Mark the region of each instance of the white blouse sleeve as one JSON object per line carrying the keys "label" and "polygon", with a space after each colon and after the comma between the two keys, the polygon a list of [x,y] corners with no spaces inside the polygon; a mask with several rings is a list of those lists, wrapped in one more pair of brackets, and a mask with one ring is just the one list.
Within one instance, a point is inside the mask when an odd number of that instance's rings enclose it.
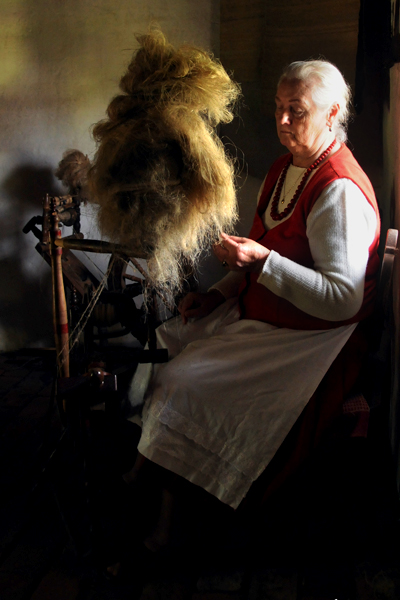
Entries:
{"label": "white blouse sleeve", "polygon": [[305,312],[313,316],[331,321],[346,320],[355,315],[361,307],[363,299],[365,275],[369,254],[369,248],[374,238],[376,227],[376,214],[357,185],[347,179],[338,179],[326,187],[316,202],[308,217],[306,231],[315,268],[304,267],[272,250],[257,281],[279,296],[286,299]]}
{"label": "white blouse sleeve", "polygon": [[242,281],[244,277],[244,273],[237,271],[230,271],[225,277],[210,287],[208,291],[213,289],[217,289],[223,295],[226,300],[233,297],[237,296],[239,292],[239,288]]}

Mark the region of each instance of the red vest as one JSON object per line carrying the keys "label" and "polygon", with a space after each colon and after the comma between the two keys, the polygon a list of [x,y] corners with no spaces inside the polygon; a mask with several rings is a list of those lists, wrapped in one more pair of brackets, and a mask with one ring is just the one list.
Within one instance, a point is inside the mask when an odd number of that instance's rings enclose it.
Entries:
{"label": "red vest", "polygon": [[249,237],[268,248],[277,251],[281,256],[286,257],[305,267],[314,268],[314,264],[306,234],[306,220],[316,201],[325,187],[338,178],[346,178],[351,180],[359,187],[377,215],[377,226],[374,240],[369,249],[369,259],[366,271],[363,305],[355,316],[345,321],[329,321],[312,316],[296,307],[290,302],[276,295],[263,285],[257,283],[258,273],[246,273],[245,281],[241,286],[239,299],[242,318],[264,321],[279,327],[308,330],[333,328],[360,321],[372,313],[375,296],[377,275],[380,261],[377,253],[380,233],[380,217],[374,192],[370,181],[346,146],[343,146],[325,162],[308,182],[299,199],[290,218],[280,223],[267,232],[262,220],[262,216],[268,204],[279,176],[291,154],[286,154],[278,159],[271,168],[266,179]]}

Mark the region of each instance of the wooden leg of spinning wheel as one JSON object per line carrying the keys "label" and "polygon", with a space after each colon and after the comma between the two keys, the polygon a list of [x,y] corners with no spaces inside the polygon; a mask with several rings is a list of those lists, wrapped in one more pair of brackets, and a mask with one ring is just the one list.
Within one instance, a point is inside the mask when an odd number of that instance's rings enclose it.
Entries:
{"label": "wooden leg of spinning wheel", "polygon": [[53,210],[52,217],[51,254],[52,282],[53,296],[53,322],[59,374],[62,377],[69,377],[69,342],[68,319],[62,268],[62,249],[55,246],[54,241],[60,234],[57,213]]}

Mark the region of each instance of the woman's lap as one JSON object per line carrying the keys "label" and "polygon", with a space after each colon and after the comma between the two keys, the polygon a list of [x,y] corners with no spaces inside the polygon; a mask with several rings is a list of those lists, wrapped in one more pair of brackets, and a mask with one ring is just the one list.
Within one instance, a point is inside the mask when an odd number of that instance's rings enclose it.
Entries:
{"label": "woman's lap", "polygon": [[202,320],[186,329],[177,322],[171,322],[158,333],[162,345],[172,348],[173,359],[167,364],[156,367],[148,391],[144,412],[143,431],[139,449],[148,458],[208,490],[225,502],[236,507],[251,484],[264,469],[274,455],[343,345],[352,332],[343,328],[327,332],[283,330],[255,321],[240,321],[234,314],[234,306],[232,302],[207,321]]}

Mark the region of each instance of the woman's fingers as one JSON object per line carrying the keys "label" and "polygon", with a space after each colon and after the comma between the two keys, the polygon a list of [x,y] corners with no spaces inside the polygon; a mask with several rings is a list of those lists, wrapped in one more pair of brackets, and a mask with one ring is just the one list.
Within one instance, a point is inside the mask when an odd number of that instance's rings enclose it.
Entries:
{"label": "woman's fingers", "polygon": [[195,303],[196,301],[196,294],[192,292],[189,292],[180,302],[178,306],[178,310],[182,316],[182,320],[184,324],[186,324],[189,317],[188,313]]}
{"label": "woman's fingers", "polygon": [[221,243],[214,245],[214,252],[222,264],[232,270],[260,271],[265,261],[269,254],[269,250],[260,244],[250,239],[238,236],[230,236],[221,232]]}
{"label": "woman's fingers", "polygon": [[229,255],[229,253],[226,248],[222,248],[220,244],[215,244],[213,247],[213,251],[215,255],[220,262],[223,262]]}
{"label": "woman's fingers", "polygon": [[184,324],[186,324],[190,318],[196,318],[204,316],[203,313],[202,308],[203,307],[200,306],[186,310],[184,314],[182,314],[182,320]]}
{"label": "woman's fingers", "polygon": [[229,244],[230,242],[233,246],[240,243],[244,243],[248,241],[248,238],[238,236],[223,234],[223,243],[227,242]]}
{"label": "woman's fingers", "polygon": [[186,324],[189,318],[200,318],[208,315],[225,300],[224,296],[218,290],[214,289],[205,293],[191,292],[186,295],[178,305],[178,309],[182,317],[183,324]]}

